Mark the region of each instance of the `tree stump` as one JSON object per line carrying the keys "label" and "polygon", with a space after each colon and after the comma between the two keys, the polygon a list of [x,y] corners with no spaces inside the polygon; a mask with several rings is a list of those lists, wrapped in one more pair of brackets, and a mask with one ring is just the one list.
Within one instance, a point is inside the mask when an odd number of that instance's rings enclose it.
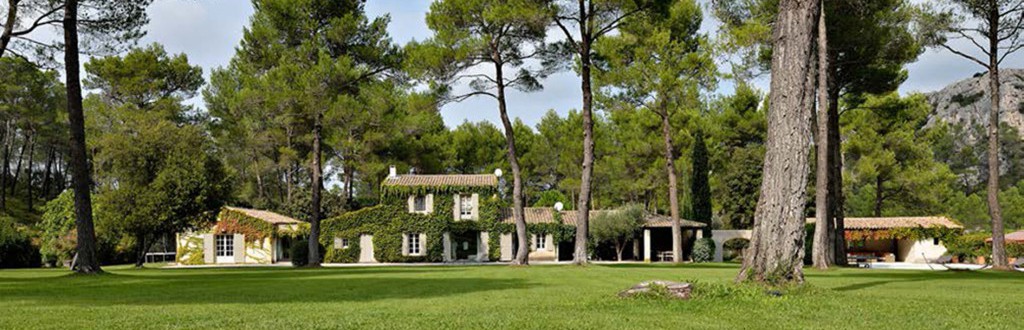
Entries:
{"label": "tree stump", "polygon": [[655,280],[642,282],[630,288],[619,293],[619,297],[632,297],[641,294],[651,293],[656,287],[663,288],[668,297],[676,299],[689,299],[692,289],[692,285],[689,283]]}

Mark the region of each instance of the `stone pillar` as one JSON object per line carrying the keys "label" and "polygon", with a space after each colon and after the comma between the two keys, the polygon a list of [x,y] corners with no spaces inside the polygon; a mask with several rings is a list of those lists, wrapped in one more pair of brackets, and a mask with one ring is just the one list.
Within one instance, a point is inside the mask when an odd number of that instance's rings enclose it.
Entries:
{"label": "stone pillar", "polygon": [[451,262],[453,258],[452,257],[452,248],[450,234],[449,232],[445,232],[442,234],[443,256],[443,262]]}
{"label": "stone pillar", "polygon": [[500,252],[499,261],[511,261],[513,258],[513,247],[512,234],[506,233],[500,234]]}
{"label": "stone pillar", "polygon": [[724,241],[719,239],[713,239],[714,245],[715,245],[714,262],[723,262],[723,249]]}
{"label": "stone pillar", "polygon": [[644,241],[644,262],[651,262],[651,236],[650,229],[644,229],[643,239]]}
{"label": "stone pillar", "polygon": [[478,261],[483,262],[489,261],[489,232],[480,232],[479,239],[480,241],[478,245]]}

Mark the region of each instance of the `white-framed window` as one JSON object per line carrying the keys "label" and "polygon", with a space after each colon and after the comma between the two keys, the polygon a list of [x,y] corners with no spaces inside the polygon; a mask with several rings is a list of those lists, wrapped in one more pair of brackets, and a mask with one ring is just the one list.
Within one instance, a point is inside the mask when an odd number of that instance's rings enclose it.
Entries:
{"label": "white-framed window", "polygon": [[545,250],[547,249],[546,240],[546,235],[542,234],[539,234],[534,236],[535,242],[535,249],[538,250]]}
{"label": "white-framed window", "polygon": [[345,249],[349,248],[349,241],[347,238],[343,238],[335,237],[334,242],[334,248],[337,249]]}
{"label": "white-framed window", "polygon": [[460,214],[460,218],[464,219],[468,219],[472,218],[474,205],[473,204],[473,200],[471,195],[460,195],[459,199],[460,203],[460,209],[459,207]]}
{"label": "white-framed window", "polygon": [[407,248],[408,254],[413,255],[419,255],[422,253],[420,237],[420,233],[407,233],[407,242],[408,244]]}
{"label": "white-framed window", "polygon": [[417,212],[426,212],[427,210],[427,200],[426,196],[422,195],[416,195],[418,196],[414,196],[413,206],[413,210]]}
{"label": "white-framed window", "polygon": [[234,257],[234,248],[233,235],[229,234],[223,235],[216,235],[215,237],[216,257]]}

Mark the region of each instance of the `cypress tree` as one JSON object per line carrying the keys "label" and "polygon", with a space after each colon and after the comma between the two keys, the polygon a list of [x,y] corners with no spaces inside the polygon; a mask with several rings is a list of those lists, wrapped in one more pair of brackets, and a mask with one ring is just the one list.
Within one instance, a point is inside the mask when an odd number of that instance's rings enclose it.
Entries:
{"label": "cypress tree", "polygon": [[690,197],[694,219],[707,225],[704,230],[704,237],[710,237],[711,233],[711,221],[712,213],[711,194],[709,180],[709,170],[708,151],[701,131],[696,132],[692,156],[692,166],[691,195]]}

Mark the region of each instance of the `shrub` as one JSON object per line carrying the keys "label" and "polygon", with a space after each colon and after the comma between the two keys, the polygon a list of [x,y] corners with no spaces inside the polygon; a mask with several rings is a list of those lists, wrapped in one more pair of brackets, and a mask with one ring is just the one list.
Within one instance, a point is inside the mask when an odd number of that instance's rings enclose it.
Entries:
{"label": "shrub", "polygon": [[696,241],[693,250],[692,258],[694,262],[709,262],[713,260],[715,252],[715,246],[714,241],[710,238],[701,238]]}
{"label": "shrub", "polygon": [[40,261],[40,257],[38,249],[32,245],[30,238],[19,230],[13,219],[4,216],[0,216],[0,268],[39,267]]}
{"label": "shrub", "polygon": [[742,238],[734,238],[726,241],[723,245],[723,260],[732,260],[737,258],[741,258],[744,250],[748,248],[750,243],[748,239]]}
{"label": "shrub", "polygon": [[[309,257],[309,246],[308,248],[309,243],[308,240],[296,240],[290,249],[291,257],[291,261],[294,266],[299,267],[304,266],[308,263]],[[320,255],[323,257],[325,254],[325,249],[322,243],[319,247]]]}

